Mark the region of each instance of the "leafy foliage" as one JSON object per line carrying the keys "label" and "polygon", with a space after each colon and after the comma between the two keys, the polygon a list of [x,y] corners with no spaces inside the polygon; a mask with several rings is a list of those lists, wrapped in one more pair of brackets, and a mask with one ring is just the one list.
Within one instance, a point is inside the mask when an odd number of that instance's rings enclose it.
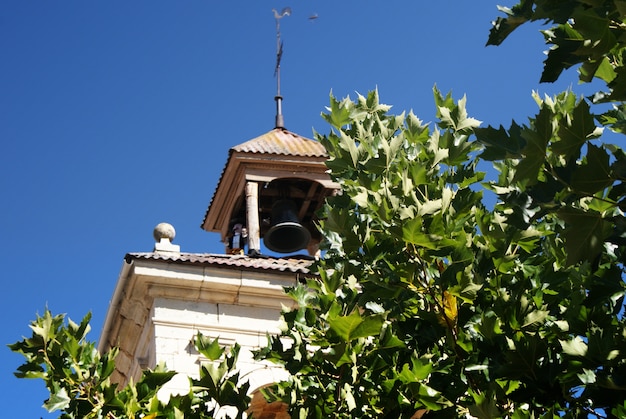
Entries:
{"label": "leafy foliage", "polygon": [[579,80],[586,83],[596,79],[606,84],[607,90],[595,93],[591,99],[595,103],[614,103],[614,108],[597,116],[598,120],[604,125],[618,132],[624,132],[625,109],[622,102],[626,99],[626,70],[624,59],[626,48],[626,3],[622,0],[522,0],[512,8],[498,6],[505,16],[497,18],[491,30],[487,45],[499,45],[518,27],[526,22],[541,21],[552,26],[542,31],[546,42],[550,46],[541,77],[541,82],[554,82],[564,70],[578,65]]}
{"label": "leafy foliage", "polygon": [[199,380],[191,379],[189,394],[173,395],[166,404],[157,397],[157,393],[176,373],[159,366],[153,370],[145,371],[137,383],[130,382],[125,388],[118,389],[116,384],[112,384],[110,378],[115,368],[115,359],[118,351],[114,349],[105,354],[98,353],[94,343],[85,340],[89,329],[90,314],[77,324],[63,315],[54,316],[47,310],[31,324],[32,336],[8,346],[12,351],[20,353],[25,357],[25,363],[19,367],[15,375],[20,378],[41,378],[50,392],[50,396],[43,405],[49,412],[62,411],[61,418],[168,418],[173,419],[226,417],[235,411],[235,418],[242,418],[250,400],[247,395],[248,385],[239,383],[239,376],[235,368],[239,348],[235,345],[226,356],[216,340],[212,340],[198,334],[195,341],[197,349],[210,361],[201,365]]}
{"label": "leafy foliage", "polygon": [[[424,124],[413,114],[389,115],[390,107],[380,104],[376,90],[354,101],[331,98],[330,114],[324,116],[333,128],[330,134],[318,137],[328,150],[331,175],[341,186],[341,194],[329,199],[322,216],[326,255],[318,264],[319,279],[289,291],[299,306],[284,313],[285,331],[258,355],[282,364],[294,377],[275,392],[292,406],[293,417],[408,417],[427,413],[428,417],[577,417],[620,409],[626,394],[626,361],[622,352],[626,346],[626,324],[623,320],[625,219],[620,208],[624,198],[622,167],[626,162],[622,149],[594,141],[600,134],[586,102],[567,92],[554,98],[536,99],[540,110],[527,126],[514,124],[510,129],[478,128],[479,122],[467,115],[464,98],[456,102],[434,89],[438,120],[435,128]],[[500,173],[497,179],[484,183],[485,174],[476,169],[480,160],[492,160]],[[485,205],[482,191],[485,187],[497,196],[492,208]]]}
{"label": "leafy foliage", "polygon": [[[488,43],[499,44],[520,24],[538,19],[557,26],[543,33],[552,45],[541,81],[554,81],[565,68],[579,63],[582,82],[598,76],[610,90],[586,100],[568,91],[554,97],[534,96],[539,109],[527,124],[484,128],[467,115],[465,97],[457,102],[435,89],[436,126],[428,126],[411,113],[394,116],[374,91],[355,100],[331,98],[325,119],[332,127],[330,134],[317,136],[329,152],[330,176],[341,186],[341,194],[329,200],[322,213],[326,255],[318,264],[320,279],[289,291],[299,306],[284,313],[285,331],[258,355],[283,365],[293,376],[274,393],[290,404],[293,417],[515,417],[623,417],[626,394],[626,324],[624,320],[625,185],[625,154],[619,146],[600,142],[604,126],[621,133],[624,88],[620,82],[625,7],[619,1],[522,1],[496,22]],[[601,101],[615,102],[613,111],[595,116],[590,106]],[[478,169],[486,160],[499,172],[497,178],[488,181]]]}

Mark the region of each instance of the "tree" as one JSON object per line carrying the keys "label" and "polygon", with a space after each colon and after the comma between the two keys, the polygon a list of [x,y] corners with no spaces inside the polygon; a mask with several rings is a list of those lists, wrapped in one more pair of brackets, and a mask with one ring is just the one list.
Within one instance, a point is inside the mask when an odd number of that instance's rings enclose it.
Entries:
{"label": "tree", "polygon": [[150,419],[159,418],[180,419],[184,418],[207,419],[215,417],[231,417],[242,418],[250,400],[247,383],[241,383],[235,367],[240,346],[235,345],[226,353],[216,340],[208,339],[199,333],[193,341],[197,349],[209,361],[200,366],[199,379],[190,379],[190,390],[188,394],[172,395],[166,404],[157,397],[157,393],[177,372],[168,371],[161,365],[154,370],[145,371],[137,383],[131,382],[121,389],[109,381],[115,367],[115,359],[118,352],[114,349],[105,354],[99,354],[94,343],[86,340],[91,315],[87,315],[79,325],[63,315],[54,316],[47,310],[31,324],[32,336],[10,345],[10,350],[23,354],[26,360],[18,369],[16,376],[20,378],[41,378],[50,392],[50,397],[43,406],[50,412],[62,411],[61,419],[78,418],[145,418]]}
{"label": "tree", "polygon": [[[284,314],[285,329],[259,356],[283,364],[293,377],[275,392],[292,406],[293,417],[533,417],[624,417],[626,413],[626,324],[624,320],[625,191],[626,157],[618,145],[601,142],[602,125],[622,133],[624,86],[624,1],[522,1],[496,21],[488,43],[499,44],[514,28],[527,21],[542,20],[555,25],[543,33],[551,46],[541,80],[554,81],[564,69],[578,63],[581,82],[601,78],[609,89],[585,100],[568,91],[551,98],[534,95],[540,111],[526,124],[480,128],[478,121],[467,116],[465,97],[455,103],[451,96],[434,91],[438,122],[433,129],[411,114],[391,115],[375,91],[354,100],[332,98],[325,118],[333,128],[328,135],[316,135],[330,153],[328,164],[332,178],[341,185],[342,194],[329,199],[322,216],[326,255],[319,265],[320,279],[289,291],[299,307]],[[484,182],[485,174],[476,169],[481,161],[490,161],[498,172],[498,178]],[[600,102],[613,102],[614,109],[595,116],[590,109]],[[495,204],[485,204],[484,188],[496,194]]]}
{"label": "tree", "polygon": [[[320,227],[325,237],[325,256],[317,265],[319,279],[288,290],[298,306],[283,313],[284,330],[256,355],[283,365],[292,376],[266,396],[288,402],[293,417],[512,417],[626,417],[626,324],[624,320],[624,260],[626,237],[626,156],[619,146],[601,141],[603,127],[622,134],[626,88],[623,63],[626,3],[618,0],[523,0],[495,22],[488,43],[499,44],[521,23],[540,20],[551,27],[542,32],[551,46],[541,80],[552,81],[565,69],[579,64],[580,81],[602,80],[607,90],[583,99],[569,90],[554,97],[535,97],[539,110],[526,124],[512,123],[510,127],[480,127],[479,121],[468,116],[465,97],[457,101],[434,88],[437,124],[431,128],[411,113],[392,115],[374,91],[355,100],[330,98],[329,112],[323,116],[332,128],[329,134],[316,136],[328,150],[330,175],[341,185],[341,194],[327,200]],[[203,417],[198,403],[216,398],[219,404],[242,404],[205,389],[226,386],[229,398],[245,394],[227,368],[217,378],[208,369],[201,378],[202,391],[176,398],[165,406],[153,397],[167,373],[149,371],[139,384],[118,390],[106,383],[112,355],[98,355],[81,344],[87,324],[62,326],[63,319],[46,314],[33,323],[33,337],[12,345],[28,359],[17,374],[44,379],[53,394],[47,405],[64,409],[67,418],[93,411],[127,418],[140,413],[177,417]],[[478,169],[487,161],[499,172],[493,180]],[[614,105],[609,111],[592,112],[604,102]],[[90,383],[95,382],[93,396],[82,396]],[[216,341],[201,345],[216,349]]]}
{"label": "tree", "polygon": [[[587,139],[596,134],[587,104],[570,93],[539,101],[540,110],[528,126],[514,126],[510,129],[477,128],[478,122],[466,115],[464,98],[457,103],[435,90],[439,120],[437,129],[431,130],[413,115],[390,115],[375,91],[355,101],[332,99],[328,119],[335,131],[319,138],[329,150],[331,175],[342,186],[342,194],[327,201],[322,224],[328,253],[318,266],[321,279],[290,291],[299,308],[284,315],[286,330],[260,355],[284,364],[294,378],[281,387],[283,397],[301,417],[408,417],[429,412],[428,417],[539,417],[543,415],[574,417],[611,411],[624,415],[626,361],[621,352],[625,346],[623,258],[624,217],[620,210],[625,157],[619,148],[586,140],[576,145],[578,136],[569,134],[585,126]],[[492,159],[500,174],[485,186],[498,196],[492,210],[484,204],[481,181],[485,175],[476,170],[479,160]]]}

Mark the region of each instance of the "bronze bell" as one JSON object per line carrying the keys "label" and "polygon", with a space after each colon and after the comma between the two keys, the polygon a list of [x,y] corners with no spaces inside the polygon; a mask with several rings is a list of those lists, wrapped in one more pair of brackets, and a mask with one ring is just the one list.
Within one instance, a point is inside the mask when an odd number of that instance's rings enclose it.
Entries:
{"label": "bronze bell", "polygon": [[273,204],[271,214],[271,227],[264,236],[264,243],[267,248],[278,253],[290,253],[307,247],[311,239],[310,233],[306,228],[301,225],[297,216],[297,207],[293,201],[286,199],[282,199]]}

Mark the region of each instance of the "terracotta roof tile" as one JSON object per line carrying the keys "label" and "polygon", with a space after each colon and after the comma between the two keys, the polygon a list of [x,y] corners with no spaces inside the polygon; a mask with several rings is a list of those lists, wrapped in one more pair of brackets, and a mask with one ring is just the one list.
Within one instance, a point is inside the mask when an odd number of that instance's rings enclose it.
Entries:
{"label": "terracotta roof tile", "polygon": [[251,257],[242,255],[209,254],[187,253],[169,253],[151,252],[149,253],[129,253],[125,256],[125,260],[129,262],[133,260],[148,260],[163,261],[175,263],[186,264],[230,267],[234,269],[257,270],[265,270],[310,274],[309,268],[314,261],[307,257],[300,257],[294,256],[281,258],[271,257]]}

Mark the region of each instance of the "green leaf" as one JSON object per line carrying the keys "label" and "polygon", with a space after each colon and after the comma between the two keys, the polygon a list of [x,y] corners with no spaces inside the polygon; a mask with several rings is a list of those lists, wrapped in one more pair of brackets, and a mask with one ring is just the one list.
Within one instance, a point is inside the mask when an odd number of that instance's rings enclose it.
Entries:
{"label": "green leaf", "polygon": [[440,126],[443,128],[450,128],[456,132],[463,132],[470,131],[474,128],[477,128],[481,122],[473,118],[469,118],[466,109],[466,97],[462,97],[456,106],[449,104],[448,101],[444,101],[444,106],[438,106],[438,115],[440,119]]}
{"label": "green leaf", "polygon": [[573,39],[569,38],[569,32],[573,32],[569,27],[562,25],[553,30],[542,31],[548,42],[555,44],[548,51],[548,55],[544,62],[544,68],[540,80],[541,83],[548,83],[555,82],[565,69],[581,62],[581,58],[576,53],[581,48],[583,41],[579,39]]}
{"label": "green leaf", "polygon": [[347,135],[342,131],[340,137],[340,142],[339,144],[341,148],[348,152],[351,159],[352,167],[356,167],[358,160],[358,152],[355,141]]}
{"label": "green leaf", "polygon": [[204,356],[208,359],[212,361],[219,359],[222,355],[224,353],[224,349],[219,345],[218,338],[213,339],[209,338],[198,332],[195,339],[194,343],[198,351]]}
{"label": "green leaf", "polygon": [[363,321],[360,315],[357,311],[353,311],[350,315],[346,316],[335,316],[328,319],[330,328],[332,330],[343,340],[348,342],[352,340],[352,333]]}
{"label": "green leaf", "polygon": [[610,173],[609,155],[603,148],[597,147],[592,144],[588,144],[587,156],[584,163],[576,167],[572,175],[571,186],[576,190],[588,194],[593,194],[604,189],[612,184],[613,180]]}
{"label": "green leaf", "polygon": [[352,390],[352,387],[347,383],[345,383],[341,393],[342,397],[345,401],[347,405],[349,411],[353,411],[357,406]]}
{"label": "green leaf", "polygon": [[538,323],[544,323],[550,313],[546,310],[534,310],[527,314],[524,319],[522,326],[522,328],[528,327]]}
{"label": "green leaf", "polygon": [[592,370],[587,369],[583,369],[583,373],[578,373],[577,376],[581,381],[584,384],[592,384],[596,382],[596,375],[594,371]]}
{"label": "green leaf", "polygon": [[593,261],[604,247],[604,243],[610,235],[612,231],[612,224],[602,218],[600,214],[594,211],[585,211],[573,208],[563,208],[558,211],[558,216],[565,220],[567,225],[563,235],[565,239],[565,244],[567,255],[567,265],[573,265],[578,262],[587,261]]}
{"label": "green leaf", "polygon": [[408,363],[403,365],[402,369],[398,377],[402,382],[406,384],[410,383],[419,382],[427,378],[433,369],[433,365],[425,359],[417,358],[413,358],[411,364],[410,368]]}
{"label": "green leaf", "polygon": [[17,370],[14,374],[17,378],[46,378],[48,374],[46,372],[40,364],[27,363],[19,366]]}
{"label": "green leaf", "polygon": [[608,83],[612,82],[616,77],[616,73],[607,57],[603,57],[599,60],[591,61],[584,62],[579,71],[581,80],[587,82],[591,82],[595,76],[596,77],[599,78]]}
{"label": "green leaf", "polygon": [[409,144],[418,144],[423,142],[429,135],[428,126],[423,124],[421,120],[414,115],[413,112],[409,112],[406,118],[405,122],[406,128],[403,132],[405,137]]}
{"label": "green leaf", "polygon": [[53,394],[51,396],[44,404],[44,408],[49,412],[53,412],[55,411],[64,409],[69,406],[71,400],[65,388],[61,388]]}
{"label": "green leaf", "polygon": [[412,219],[406,220],[402,228],[402,239],[407,242],[415,245],[419,247],[423,247],[436,250],[437,246],[428,234],[424,233],[422,225],[422,219],[418,217]]}
{"label": "green leaf", "polygon": [[406,346],[404,341],[403,341],[393,334],[393,330],[389,327],[385,327],[383,323],[383,327],[381,331],[379,346],[384,349],[397,348],[401,348]]}
{"label": "green leaf", "polygon": [[43,316],[38,318],[35,322],[31,323],[30,327],[34,334],[40,337],[45,341],[49,341],[55,338],[57,331],[57,325],[63,322],[63,316],[60,315],[53,318],[51,313],[46,309]]}
{"label": "green leaf", "polygon": [[566,159],[576,158],[580,155],[581,147],[587,140],[598,137],[601,132],[596,129],[593,116],[590,112],[589,105],[585,100],[581,100],[570,117],[562,119],[559,125],[558,133],[560,140],[555,142],[552,148],[555,153],[564,155]]}
{"label": "green leaf", "polygon": [[559,340],[563,351],[566,354],[578,357],[582,357],[586,355],[587,351],[587,344],[583,341],[581,337],[578,336],[568,341],[563,340]]}
{"label": "green leaf", "polygon": [[76,338],[78,340],[84,339],[91,329],[89,322],[91,321],[92,315],[90,312],[84,317],[79,325],[75,323],[70,319],[68,319],[68,325],[70,330],[72,330],[73,334]]}
{"label": "green leaf", "polygon": [[376,336],[380,334],[383,323],[383,317],[380,315],[371,315],[363,318],[363,320],[350,334],[352,339],[362,338],[363,337]]}
{"label": "green leaf", "polygon": [[329,114],[322,114],[323,117],[334,127],[338,129],[346,125],[350,122],[350,111],[346,105],[346,101],[338,102],[334,97],[331,92],[330,99],[331,107],[326,109],[329,109]]}
{"label": "green leaf", "polygon": [[623,104],[619,106],[616,106],[602,114],[596,116],[596,118],[600,124],[607,127],[614,132],[621,133],[626,133],[626,108]]}
{"label": "green leaf", "polygon": [[499,418],[503,417],[496,405],[495,400],[486,400],[481,403],[473,405],[469,407],[469,411],[473,417],[481,419],[491,419]]}
{"label": "green leaf", "polygon": [[164,365],[159,365],[157,369],[153,371],[149,370],[144,372],[142,377],[138,384],[138,385],[143,384],[147,385],[148,388],[152,390],[156,390],[158,389],[168,382],[177,374],[176,371],[164,371]]}
{"label": "green leaf", "polygon": [[330,329],[332,330],[344,341],[349,342],[358,338],[371,336],[380,334],[383,323],[383,318],[379,315],[375,315],[362,317],[357,311],[353,311],[349,316],[333,316],[328,318]]}
{"label": "green leaf", "polygon": [[521,156],[521,151],[526,143],[521,134],[521,128],[513,121],[508,131],[501,125],[498,130],[490,126],[485,128],[476,128],[475,132],[477,139],[485,148],[481,155],[482,158],[489,161],[500,160],[507,158],[517,158]]}
{"label": "green leaf", "polygon": [[488,38],[487,45],[499,45],[518,27],[532,18],[532,7],[533,5],[531,1],[524,1],[510,9],[502,6],[497,6],[498,10],[506,14],[506,17],[498,17],[496,21],[494,21]]}
{"label": "green leaf", "polygon": [[427,168],[421,165],[414,164],[410,166],[410,173],[412,181],[415,186],[424,185],[429,183],[428,172]]}
{"label": "green leaf", "polygon": [[540,170],[543,166],[546,158],[546,150],[548,142],[552,139],[555,128],[552,112],[545,105],[536,117],[533,129],[529,128],[524,129],[521,134],[527,144],[522,151],[523,157],[516,169],[514,180],[526,182],[531,185],[537,182],[538,175]]}

